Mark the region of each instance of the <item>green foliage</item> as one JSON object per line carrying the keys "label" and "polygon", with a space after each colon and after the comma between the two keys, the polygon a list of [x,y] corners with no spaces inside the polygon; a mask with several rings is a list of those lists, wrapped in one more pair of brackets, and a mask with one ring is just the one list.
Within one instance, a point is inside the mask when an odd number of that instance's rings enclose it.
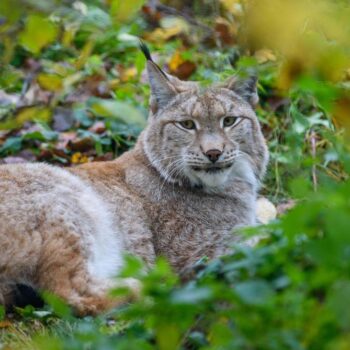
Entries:
{"label": "green foliage", "polygon": [[122,102],[106,100],[100,100],[94,99],[90,101],[90,110],[96,115],[104,117],[109,117],[118,119],[123,121],[128,124],[133,124],[140,127],[145,127],[146,121],[143,114],[138,111],[135,107],[133,107],[126,103]]}
{"label": "green foliage", "polygon": [[42,48],[54,41],[56,39],[58,31],[56,26],[46,18],[41,16],[35,15],[30,15],[27,19],[25,30],[20,34],[19,40],[20,44],[28,50],[36,54],[40,52]]}
{"label": "green foliage", "polygon": [[2,306],[0,306],[0,321],[4,319],[5,315],[5,308]]}
{"label": "green foliage", "polygon": [[[40,160],[69,166],[89,161],[111,159],[133,145],[146,120],[149,87],[143,76],[145,60],[137,48],[139,35],[146,39],[160,65],[167,65],[173,74],[201,81],[206,85],[223,80],[235,73],[254,69],[258,73],[260,102],[257,113],[269,145],[271,157],[267,178],[261,191],[280,207],[293,198],[298,205],[269,225],[247,229],[241,234],[261,238],[257,246],[236,245],[229,256],[208,263],[204,257],[183,280],[174,274],[165,260],[159,259],[154,269],[145,275],[141,262],[129,256],[121,276],[139,277],[144,287],[139,300],[97,318],[75,319],[67,306],[54,296],[43,294],[47,304],[41,311],[29,306],[15,311],[16,318],[0,322],[0,347],[39,349],[101,349],[170,350],[174,349],[345,350],[350,342],[348,296],[350,292],[350,242],[348,224],[350,215],[349,94],[348,37],[344,34],[348,25],[348,5],[341,1],[323,1],[321,5],[298,1],[272,1],[282,8],[278,17],[264,1],[257,7],[244,7],[240,1],[193,2],[194,13],[190,24],[183,17],[152,14],[147,6],[143,16],[137,11],[148,2],[138,0],[118,1],[46,1],[2,0],[0,6],[0,155],[3,162]],[[173,0],[169,4],[182,10],[182,2]],[[0,306],[0,321],[6,316]],[[115,294],[126,293],[116,289]]]}

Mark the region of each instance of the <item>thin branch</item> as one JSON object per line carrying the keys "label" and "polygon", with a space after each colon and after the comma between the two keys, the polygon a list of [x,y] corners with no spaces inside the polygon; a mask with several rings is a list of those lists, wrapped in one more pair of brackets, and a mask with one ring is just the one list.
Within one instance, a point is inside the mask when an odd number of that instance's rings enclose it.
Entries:
{"label": "thin branch", "polygon": [[[317,137],[315,132],[313,131],[315,130],[311,130],[310,134],[311,150],[311,154],[314,161],[316,158],[316,139]],[[316,171],[316,164],[313,164],[312,167],[312,174],[313,188],[315,192],[317,191],[318,183]]]}

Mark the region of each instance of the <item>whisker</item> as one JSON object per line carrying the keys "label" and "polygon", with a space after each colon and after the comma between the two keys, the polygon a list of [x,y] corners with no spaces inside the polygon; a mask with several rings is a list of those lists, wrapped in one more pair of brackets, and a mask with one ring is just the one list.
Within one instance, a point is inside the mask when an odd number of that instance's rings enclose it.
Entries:
{"label": "whisker", "polygon": [[[165,175],[159,190],[159,199],[160,199],[163,189],[166,183],[171,182],[168,180],[172,180],[173,178],[173,174],[176,170],[177,169],[177,165],[183,162],[183,159],[181,158],[179,159],[177,159],[166,166],[166,168],[162,170],[165,174]],[[169,169],[172,167],[174,167],[173,169]]]}

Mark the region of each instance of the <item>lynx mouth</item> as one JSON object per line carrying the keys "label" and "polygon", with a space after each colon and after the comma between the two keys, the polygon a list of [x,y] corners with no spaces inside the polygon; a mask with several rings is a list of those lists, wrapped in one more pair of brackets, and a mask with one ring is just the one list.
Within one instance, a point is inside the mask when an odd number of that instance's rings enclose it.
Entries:
{"label": "lynx mouth", "polygon": [[229,164],[219,165],[214,165],[203,167],[196,166],[192,166],[192,169],[197,172],[216,173],[222,172],[228,169],[232,166],[233,163],[227,163]]}

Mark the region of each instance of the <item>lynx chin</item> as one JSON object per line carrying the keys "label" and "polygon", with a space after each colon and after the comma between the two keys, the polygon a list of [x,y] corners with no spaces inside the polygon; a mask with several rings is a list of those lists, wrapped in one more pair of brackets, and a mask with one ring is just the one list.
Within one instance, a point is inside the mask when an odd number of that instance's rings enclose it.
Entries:
{"label": "lynx chin", "polygon": [[12,290],[17,283],[23,283],[39,290],[46,290],[59,296],[72,306],[78,315],[97,314],[124,301],[110,298],[107,292],[111,286],[121,284],[136,288],[133,280],[114,279],[123,264],[122,256],[125,251],[143,259],[146,265],[152,266],[157,255],[165,256],[176,271],[180,272],[204,256],[212,258],[229,252],[231,244],[240,237],[232,232],[236,227],[254,224],[257,191],[264,174],[268,158],[267,148],[253,107],[258,101],[255,78],[239,79],[233,77],[219,85],[202,88],[197,82],[184,82],[163,72],[152,60],[147,48],[143,46],[151,89],[150,110],[147,126],[140,136],[134,148],[114,161],[85,164],[76,168],[64,169],[44,164],[0,165],[0,304],[11,305]]}

